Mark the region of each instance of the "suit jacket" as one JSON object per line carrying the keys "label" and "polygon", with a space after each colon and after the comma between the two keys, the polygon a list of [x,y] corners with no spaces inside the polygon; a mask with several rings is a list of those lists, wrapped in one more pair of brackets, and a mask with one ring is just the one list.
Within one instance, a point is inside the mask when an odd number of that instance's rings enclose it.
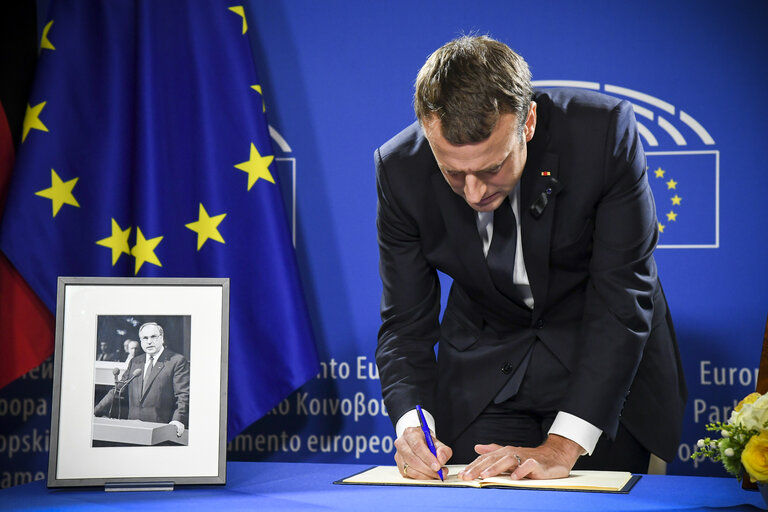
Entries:
{"label": "suit jacket", "polygon": [[122,354],[118,351],[109,351],[107,352],[101,352],[97,355],[96,360],[99,361],[122,361]]}
{"label": "suit jacket", "polygon": [[[122,396],[128,394],[129,409],[127,419],[138,419],[144,421],[166,423],[177,420],[188,427],[189,401],[189,363],[183,355],[173,352],[166,347],[157,359],[149,376],[147,389],[143,391],[144,381],[143,373],[146,360],[146,353],[133,358],[123,376],[120,386]],[[95,408],[94,414],[99,417],[109,414],[114,388],[105,396]],[[131,380],[131,378],[138,369],[139,375]],[[127,381],[127,387],[123,387]]]}
{"label": "suit jacket", "polygon": [[[675,457],[687,393],[674,332],[652,254],[659,235],[655,207],[645,172],[645,158],[630,103],[585,90],[536,91],[538,122],[520,184],[520,215],[523,254],[535,304],[533,311],[496,291],[488,271],[473,211],[444,181],[418,122],[411,125],[375,152],[378,199],[377,222],[383,292],[377,360],[385,403],[393,422],[418,403],[435,413],[439,436],[449,444],[493,400],[533,343],[542,342],[562,364],[562,372],[542,389],[543,406],[574,414],[614,437],[620,420],[645,447],[668,461]],[[453,278],[445,311],[440,322],[440,287],[437,270]],[[433,351],[439,339],[438,358]]]}

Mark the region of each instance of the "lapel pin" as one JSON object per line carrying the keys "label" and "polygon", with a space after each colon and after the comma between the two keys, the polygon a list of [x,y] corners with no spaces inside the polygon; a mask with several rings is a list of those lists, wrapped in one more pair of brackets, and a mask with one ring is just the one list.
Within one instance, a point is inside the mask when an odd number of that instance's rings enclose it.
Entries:
{"label": "lapel pin", "polygon": [[551,176],[551,172],[549,171],[541,171],[541,176],[548,177],[546,176]]}
{"label": "lapel pin", "polygon": [[[551,197],[558,192],[560,188],[560,184],[556,178],[550,178],[546,183],[546,187],[539,195],[529,208],[530,213],[534,218],[538,219],[542,216],[545,209],[549,203]],[[549,171],[542,171],[542,176],[545,173],[550,174]]]}

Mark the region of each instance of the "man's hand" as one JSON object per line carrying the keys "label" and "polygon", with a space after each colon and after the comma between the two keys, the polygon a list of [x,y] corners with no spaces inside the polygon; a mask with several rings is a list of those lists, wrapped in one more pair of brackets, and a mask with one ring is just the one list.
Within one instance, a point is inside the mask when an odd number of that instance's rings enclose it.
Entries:
{"label": "man's hand", "polygon": [[[394,443],[397,450],[394,457],[399,470],[402,475],[408,478],[426,480],[439,478],[437,471],[442,468],[452,455],[452,449],[432,436],[437,454],[437,458],[432,454],[426,443],[423,431],[418,427],[408,427]],[[447,470],[443,469],[443,477],[447,476]]]}
{"label": "man's hand", "polygon": [[466,480],[496,476],[506,471],[510,472],[510,478],[516,480],[524,478],[539,479],[551,479],[567,477],[578,458],[584,451],[580,445],[566,438],[551,433],[545,442],[537,448],[520,448],[493,444],[487,445],[476,445],[475,450],[480,456],[459,473],[459,478]]}
{"label": "man's hand", "polygon": [[171,425],[173,425],[176,427],[176,431],[177,437],[181,437],[185,429],[184,425],[180,422],[175,420],[168,423]]}

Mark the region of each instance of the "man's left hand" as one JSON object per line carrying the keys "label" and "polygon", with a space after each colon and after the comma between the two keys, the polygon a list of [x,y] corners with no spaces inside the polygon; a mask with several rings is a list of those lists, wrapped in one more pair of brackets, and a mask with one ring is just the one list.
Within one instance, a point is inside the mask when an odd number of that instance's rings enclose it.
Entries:
{"label": "man's left hand", "polygon": [[176,428],[177,437],[181,437],[184,432],[185,428],[185,426],[180,422],[175,420],[168,423],[171,425],[174,425]]}
{"label": "man's left hand", "polygon": [[540,479],[551,479],[567,477],[578,458],[584,451],[580,445],[566,438],[551,433],[543,444],[535,448],[523,448],[493,444],[485,445],[475,445],[475,451],[481,455],[458,474],[459,478],[466,480],[493,477],[509,470],[511,479],[518,480],[523,478]]}

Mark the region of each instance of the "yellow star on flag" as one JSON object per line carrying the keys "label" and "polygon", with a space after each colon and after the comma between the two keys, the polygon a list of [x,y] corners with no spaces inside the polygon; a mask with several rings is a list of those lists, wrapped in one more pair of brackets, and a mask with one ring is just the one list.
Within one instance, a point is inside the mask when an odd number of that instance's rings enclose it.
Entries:
{"label": "yellow star on flag", "polygon": [[247,31],[247,23],[243,6],[239,5],[240,6],[235,6],[229,7],[229,10],[236,13],[237,14],[242,17],[242,34],[245,34]]}
{"label": "yellow star on flag", "polygon": [[22,142],[24,142],[30,130],[35,129],[47,132],[49,131],[39,118],[40,113],[45,106],[47,102],[42,102],[33,107],[28,104],[23,124],[23,129]]}
{"label": "yellow star on flag", "polygon": [[126,230],[122,230],[113,217],[111,220],[111,236],[97,241],[96,244],[112,249],[112,265],[114,266],[122,253],[128,254],[130,257],[130,247],[128,242],[128,238],[132,228],[129,226]]}
{"label": "yellow star on flag", "polygon": [[199,251],[209,238],[221,243],[225,242],[217,228],[227,214],[222,214],[211,217],[208,215],[202,203],[199,203],[199,217],[197,221],[184,225],[189,229],[197,233],[197,250]]}
{"label": "yellow star on flag", "polygon": [[161,236],[147,240],[139,228],[137,226],[137,233],[136,244],[131,250],[131,254],[136,258],[135,267],[135,274],[137,274],[141,267],[145,262],[153,264],[162,268],[162,264],[153,251],[164,237]]}
{"label": "yellow star on flag", "polygon": [[671,198],[672,204],[675,205],[681,205],[681,202],[682,198],[678,195],[677,194]]}
{"label": "yellow star on flag", "polygon": [[656,179],[657,178],[663,178],[664,176],[665,171],[661,168],[659,167],[658,169],[654,171]]}
{"label": "yellow star on flag", "polygon": [[52,200],[52,215],[54,218],[65,203],[76,207],[80,206],[74,197],[72,191],[79,178],[76,177],[64,183],[53,168],[51,170],[51,187],[35,192],[35,195],[43,197]]}
{"label": "yellow star on flag", "polygon": [[665,225],[658,223],[659,232],[662,233],[664,232]]}
{"label": "yellow star on flag", "polygon": [[275,156],[269,155],[262,157],[253,143],[250,144],[250,157],[248,161],[235,165],[234,167],[247,173],[248,175],[248,183],[247,188],[249,191],[259,178],[264,179],[274,184],[275,182],[269,170],[269,166],[272,162]]}
{"label": "yellow star on flag", "polygon": [[676,218],[678,214],[673,211],[671,211],[666,214],[666,216],[668,221],[676,221]]}
{"label": "yellow star on flag", "polygon": [[262,99],[262,112],[266,112],[265,101],[263,97],[263,94],[261,85],[256,85],[251,86],[251,88],[258,92],[261,95]]}
{"label": "yellow star on flag", "polygon": [[677,182],[672,179],[670,179],[670,180],[666,182],[666,184],[668,188],[668,190],[671,189],[676,189],[678,182]]}
{"label": "yellow star on flag", "polygon": [[55,48],[48,38],[48,35],[54,21],[52,20],[46,24],[42,32],[41,42],[40,46],[41,50],[44,49],[55,50]]}

